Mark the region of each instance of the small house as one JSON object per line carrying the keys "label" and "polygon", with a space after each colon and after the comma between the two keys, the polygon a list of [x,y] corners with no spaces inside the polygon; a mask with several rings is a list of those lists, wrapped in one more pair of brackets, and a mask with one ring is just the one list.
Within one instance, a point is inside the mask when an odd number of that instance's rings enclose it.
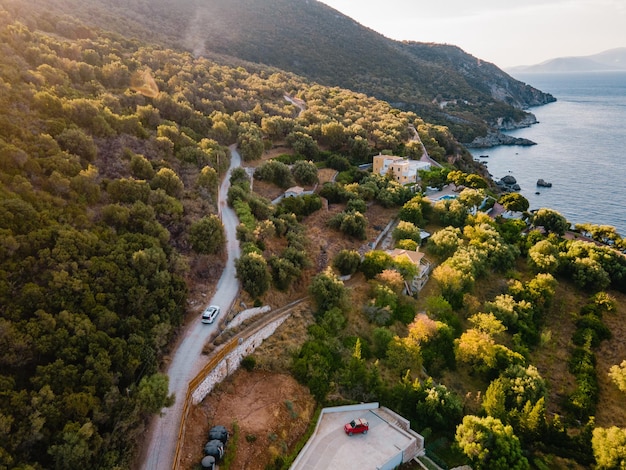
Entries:
{"label": "small house", "polygon": [[417,267],[417,272],[413,279],[406,286],[407,294],[411,294],[419,292],[424,287],[428,280],[431,267],[431,263],[425,258],[425,254],[418,251],[405,250],[396,248],[396,249],[385,251],[394,259],[403,258],[407,259]]}
{"label": "small house", "polygon": [[287,189],[284,194],[284,197],[295,197],[302,196],[305,192],[304,188],[303,188],[299,186],[294,186]]}

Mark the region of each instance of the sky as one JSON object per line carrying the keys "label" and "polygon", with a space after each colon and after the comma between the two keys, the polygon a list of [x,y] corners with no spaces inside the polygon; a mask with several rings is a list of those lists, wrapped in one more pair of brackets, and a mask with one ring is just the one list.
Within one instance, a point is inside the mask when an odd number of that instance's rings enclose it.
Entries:
{"label": "sky", "polygon": [[392,39],[452,44],[460,47],[466,52],[478,58],[494,63],[501,68],[523,65],[534,65],[553,58],[592,55],[609,49],[626,46],[626,0],[319,0],[366,26]]}

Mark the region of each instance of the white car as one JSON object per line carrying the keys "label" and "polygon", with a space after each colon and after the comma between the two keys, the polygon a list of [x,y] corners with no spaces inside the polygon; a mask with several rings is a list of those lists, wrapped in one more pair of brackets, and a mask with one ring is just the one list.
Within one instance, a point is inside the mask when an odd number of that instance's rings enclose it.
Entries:
{"label": "white car", "polygon": [[202,323],[205,323],[210,324],[214,322],[215,318],[219,315],[220,311],[220,307],[215,305],[211,305],[205,309],[202,315]]}

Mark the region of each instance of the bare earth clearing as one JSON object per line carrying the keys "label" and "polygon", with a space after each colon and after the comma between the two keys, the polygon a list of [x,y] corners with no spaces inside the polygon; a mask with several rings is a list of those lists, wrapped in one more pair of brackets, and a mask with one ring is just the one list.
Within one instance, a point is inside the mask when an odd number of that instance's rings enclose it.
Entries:
{"label": "bare earth clearing", "polygon": [[[293,446],[304,433],[315,409],[315,402],[307,389],[288,375],[263,371],[248,372],[244,370],[239,370],[224,382],[202,403],[191,409],[182,457],[182,469],[195,469],[203,456],[202,449],[207,440],[208,431],[211,426],[220,424],[226,426],[232,437],[233,423],[237,423],[239,430],[238,441],[236,445],[236,456],[230,468],[234,469],[261,470],[277,456]],[[232,445],[228,445],[225,452],[233,452]]]}

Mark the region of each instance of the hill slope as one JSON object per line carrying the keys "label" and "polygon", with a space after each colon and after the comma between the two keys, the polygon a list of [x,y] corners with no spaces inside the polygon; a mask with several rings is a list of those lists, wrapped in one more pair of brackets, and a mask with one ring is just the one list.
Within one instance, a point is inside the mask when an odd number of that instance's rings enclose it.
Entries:
{"label": "hill slope", "polygon": [[212,58],[229,56],[286,70],[305,76],[322,84],[347,88],[383,99],[403,109],[414,111],[428,120],[447,125],[461,142],[471,142],[477,135],[485,135],[490,128],[508,128],[533,121],[522,109],[551,102],[554,98],[512,78],[494,65],[471,56],[455,46],[393,41],[360,24],[331,8],[314,0],[180,0],[175,6],[162,0],[125,2],[117,0],[103,0],[99,6],[88,6],[76,0],[47,0],[44,5],[70,13],[99,26],[166,44],[176,43],[198,55],[205,55]]}

